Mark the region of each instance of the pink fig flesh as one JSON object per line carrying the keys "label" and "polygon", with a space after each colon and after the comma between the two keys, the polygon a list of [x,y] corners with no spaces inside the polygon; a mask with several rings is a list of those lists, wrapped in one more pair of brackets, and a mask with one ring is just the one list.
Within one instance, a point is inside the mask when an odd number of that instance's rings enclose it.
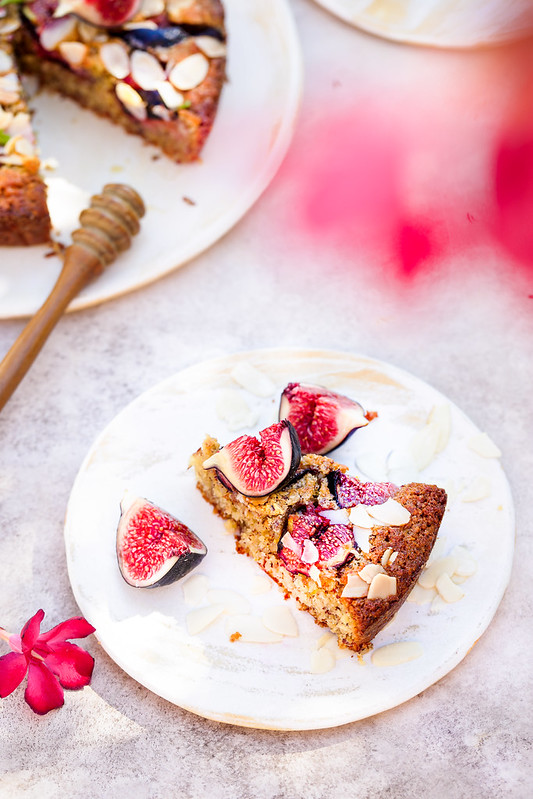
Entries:
{"label": "pink fig flesh", "polygon": [[309,507],[302,511],[289,515],[287,522],[286,532],[280,540],[278,549],[279,555],[288,570],[293,573],[298,572],[308,575],[313,564],[317,569],[334,568],[343,565],[352,554],[357,545],[353,535],[353,526],[349,524],[334,524],[320,514],[318,508]]}
{"label": "pink fig flesh", "polygon": [[152,588],[167,585],[183,577],[202,561],[207,553],[205,545],[188,527],[173,516],[145,499],[137,498],[123,502],[122,512],[117,529],[117,557],[120,571],[124,579],[129,585],[139,588]]}
{"label": "pink fig flesh", "polygon": [[299,383],[289,383],[282,393],[279,411],[279,418],[289,420],[293,425],[299,437],[302,454],[325,454],[339,446],[357,429],[368,424],[369,418],[360,404],[343,395],[330,391],[324,387]]}
{"label": "pink fig flesh", "polygon": [[202,464],[205,469],[214,468],[220,481],[230,490],[235,490],[247,496],[254,497],[266,496],[282,486],[291,478],[300,462],[301,454],[300,445],[295,430],[289,422],[283,421],[274,424],[260,432],[257,437],[246,435],[241,436],[223,447]]}
{"label": "pink fig flesh", "polygon": [[367,482],[363,482],[359,478],[345,474],[339,471],[335,471],[330,474],[328,478],[329,486],[331,492],[340,508],[349,508],[354,507],[359,504],[372,505],[377,505],[385,503],[388,499],[394,497],[398,490],[398,486],[392,483],[386,482],[377,483]]}

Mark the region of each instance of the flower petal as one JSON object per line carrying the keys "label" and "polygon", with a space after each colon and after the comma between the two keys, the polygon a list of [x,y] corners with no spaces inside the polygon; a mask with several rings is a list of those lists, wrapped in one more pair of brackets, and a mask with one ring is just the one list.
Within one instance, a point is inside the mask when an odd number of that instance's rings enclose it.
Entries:
{"label": "flower petal", "polygon": [[46,643],[55,648],[53,644],[62,643],[69,639],[75,638],[76,639],[86,637],[95,631],[95,628],[91,625],[82,617],[74,617],[58,624],[50,630],[44,633],[39,636],[39,643]]}
{"label": "flower petal", "polygon": [[39,635],[40,626],[45,614],[41,608],[35,615],[27,621],[22,630],[21,635],[22,649],[24,653],[29,653],[33,647]]}
{"label": "flower petal", "polygon": [[60,707],[64,704],[64,700],[63,689],[52,673],[43,662],[32,658],[29,664],[27,687],[25,693],[25,700],[34,712],[40,715],[44,715],[51,710]]}
{"label": "flower petal", "polygon": [[12,652],[0,657],[0,697],[4,698],[11,694],[21,683],[26,673],[28,666],[26,657],[22,654]]}
{"label": "flower petal", "polygon": [[54,647],[54,651],[45,657],[45,662],[48,667],[57,677],[64,688],[73,689],[79,689],[90,683],[91,678],[94,666],[94,660],[90,654],[76,645],[67,642]]}

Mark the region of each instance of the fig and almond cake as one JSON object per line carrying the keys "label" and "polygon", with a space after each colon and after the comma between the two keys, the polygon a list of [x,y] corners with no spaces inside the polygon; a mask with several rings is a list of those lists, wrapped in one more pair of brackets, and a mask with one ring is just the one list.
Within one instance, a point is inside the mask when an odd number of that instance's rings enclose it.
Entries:
{"label": "fig and almond cake", "polygon": [[226,71],[226,36],[223,7],[220,0],[31,0],[0,6],[0,244],[30,244],[45,241],[49,235],[49,220],[44,202],[44,185],[38,176],[39,162],[30,120],[20,82],[19,72],[36,75],[42,85],[65,96],[156,146],[176,163],[197,161],[215,118]]}
{"label": "fig and almond cake", "polygon": [[[293,411],[294,425],[286,417],[259,433],[259,437],[243,435],[223,447],[209,435],[191,459],[200,492],[230,527],[235,535],[237,551],[252,557],[274,581],[321,625],[327,627],[337,636],[339,645],[360,652],[368,649],[373,638],[398,611],[416,582],[432,550],[446,507],[446,492],[435,485],[412,483],[399,487],[391,483],[370,483],[350,475],[347,468],[323,454],[302,454],[297,428],[302,435],[301,409],[306,415],[312,438],[329,426],[327,437],[337,446],[340,430],[333,417],[339,418],[339,405],[331,392],[323,392],[317,401],[316,387],[303,387],[314,404],[310,414],[305,406],[299,384],[290,384],[297,387],[300,410]],[[368,552],[358,545],[357,537],[369,540]],[[354,427],[361,426],[362,416],[359,412]]]}

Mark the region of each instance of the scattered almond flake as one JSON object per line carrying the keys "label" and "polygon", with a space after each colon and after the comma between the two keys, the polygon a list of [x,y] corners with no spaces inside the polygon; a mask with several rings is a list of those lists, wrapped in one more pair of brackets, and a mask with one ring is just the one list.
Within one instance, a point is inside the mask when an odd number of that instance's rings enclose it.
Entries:
{"label": "scattered almond flake", "polygon": [[384,573],[383,567],[379,564],[369,563],[362,568],[357,574],[359,578],[370,584],[375,576],[380,573]]}
{"label": "scattered almond flake", "polygon": [[396,526],[403,526],[410,521],[411,515],[409,511],[402,505],[394,499],[390,498],[383,503],[379,505],[367,506],[367,513],[381,524]]}
{"label": "scattered almond flake", "polygon": [[137,119],[141,121],[145,120],[147,117],[147,112],[145,104],[141,96],[128,84],[123,82],[118,82],[115,87],[115,91],[118,98],[128,112]]}
{"label": "scattered almond flake", "polygon": [[451,578],[452,582],[457,585],[461,585],[467,581],[469,577],[464,577],[459,575],[455,573]]}
{"label": "scattered almond flake", "polygon": [[0,130],[8,132],[8,129],[15,117],[13,113],[5,110],[0,107]]}
{"label": "scattered almond flake", "polygon": [[319,515],[329,520],[333,524],[347,524],[350,522],[350,518],[349,513],[347,509],[336,509],[326,510],[328,509],[319,511]]}
{"label": "scattered almond flake", "polygon": [[36,153],[33,144],[24,137],[20,135],[18,136],[12,136],[6,144],[5,147],[5,152],[7,155],[16,154],[28,158],[34,157]]}
{"label": "scattered almond flake", "polygon": [[0,74],[3,74],[13,69],[14,65],[13,59],[11,57],[8,53],[1,49],[0,50]]}
{"label": "scattered almond flake", "polygon": [[248,614],[250,611],[250,602],[241,594],[230,589],[209,589],[206,596],[209,603],[216,605],[223,605],[225,612],[230,615],[241,614]]}
{"label": "scattered almond flake", "polygon": [[271,631],[287,637],[297,637],[299,633],[297,624],[289,608],[284,605],[278,605],[267,608],[263,614],[262,619],[263,624]]}
{"label": "scattered almond flake", "polygon": [[173,110],[179,108],[184,102],[184,97],[182,93],[177,91],[169,81],[163,80],[157,84],[155,88],[158,92],[167,109]]}
{"label": "scattered almond flake", "polygon": [[266,628],[261,619],[258,617],[250,615],[235,615],[227,617],[225,628],[228,635],[235,635],[235,633],[240,633],[240,641],[247,643],[278,643],[283,640],[283,636]]}
{"label": "scattered almond flake", "polygon": [[301,557],[302,562],[307,564],[311,564],[316,563],[319,559],[319,552],[315,544],[310,540],[306,539],[303,545]]}
{"label": "scattered almond flake", "polygon": [[319,586],[321,586],[320,572],[318,568],[314,565],[311,565],[310,569],[309,570],[309,577]]}
{"label": "scattered almond flake", "polygon": [[225,609],[223,605],[210,605],[198,608],[190,611],[186,616],[186,624],[189,635],[194,635],[198,634],[204,630],[223,614]]}
{"label": "scattered almond flake", "polygon": [[122,28],[126,30],[136,30],[140,29],[151,30],[157,30],[158,26],[156,22],[152,20],[145,19],[143,20],[135,21],[131,21],[124,24]]}
{"label": "scattered almond flake", "polygon": [[397,642],[374,649],[371,656],[371,661],[374,666],[381,667],[397,666],[411,661],[417,659],[422,656],[424,651],[422,645],[418,642]]}
{"label": "scattered almond flake", "polygon": [[7,92],[19,92],[21,87],[19,79],[16,73],[11,72],[6,75],[0,76],[0,89]]}
{"label": "scattered almond flake", "polygon": [[415,468],[420,472],[427,468],[433,461],[437,453],[437,449],[440,433],[439,427],[435,424],[429,423],[416,433],[412,437],[409,447],[409,451],[412,457]]}
{"label": "scattered almond flake", "polygon": [[358,574],[352,573],[347,574],[347,582],[341,594],[341,597],[346,598],[360,598],[366,596],[368,592],[369,583],[363,579],[360,578]]}
{"label": "scattered almond flake", "polygon": [[370,599],[386,599],[397,594],[397,585],[396,578],[385,574],[376,574],[369,586],[367,598]]}
{"label": "scattered almond flake", "polygon": [[323,647],[328,645],[332,641],[336,641],[336,636],[326,631],[316,642],[316,649],[319,649]]}
{"label": "scattered almond flake", "polygon": [[388,560],[388,564],[391,565],[395,562],[399,554],[399,552],[397,551],[393,551],[390,556]]}
{"label": "scattered almond flake", "polygon": [[489,437],[486,433],[479,433],[469,439],[468,444],[469,448],[484,458],[499,458],[502,454],[500,450],[496,445]]}
{"label": "scattered almond flake", "polygon": [[59,44],[69,38],[74,34],[76,27],[76,19],[72,16],[65,16],[50,23],[42,30],[39,36],[40,43],[43,48],[48,51],[52,51],[57,48]]}
{"label": "scattered almond flake", "polygon": [[254,595],[260,595],[266,593],[271,590],[272,584],[272,580],[266,576],[260,575],[255,577],[251,587],[251,593]]}
{"label": "scattered almond flake", "polygon": [[227,48],[225,43],[211,36],[198,36],[193,38],[196,45],[204,54],[210,58],[226,57]]}
{"label": "scattered almond flake", "polygon": [[435,451],[437,454],[443,451],[448,444],[451,431],[451,416],[450,405],[447,403],[434,406],[428,418],[428,423],[435,426],[437,433],[437,437]]}
{"label": "scattered almond flake", "polygon": [[437,580],[441,575],[445,573],[450,577],[453,575],[457,567],[457,559],[452,556],[447,556],[434,561],[423,570],[418,578],[418,582],[422,587],[427,589],[436,587]]}
{"label": "scattered almond flake", "polygon": [[381,565],[385,568],[387,565],[393,552],[393,548],[387,548],[384,552],[381,559]]}
{"label": "scattered almond flake", "polygon": [[205,56],[201,53],[197,53],[188,56],[173,66],[168,76],[169,80],[178,90],[183,91],[190,90],[201,84],[206,77],[209,70],[209,63]]}
{"label": "scattered almond flake", "polygon": [[464,597],[464,592],[453,582],[448,574],[444,571],[436,580],[435,586],[439,594],[446,602],[451,603],[458,601]]}
{"label": "scattered almond flake", "polygon": [[460,498],[463,502],[474,502],[479,501],[491,495],[491,483],[489,479],[483,476],[477,476],[463,492],[461,493]]}
{"label": "scattered almond flake", "polygon": [[16,92],[11,92],[0,89],[0,105],[12,105],[19,102],[19,94]]}
{"label": "scattered almond flake", "polygon": [[61,56],[71,67],[76,67],[82,64],[87,54],[88,50],[87,45],[81,42],[75,41],[64,41],[59,43],[58,49]]}
{"label": "scattered almond flake", "polygon": [[216,405],[216,411],[220,419],[226,423],[229,429],[233,431],[254,426],[258,420],[259,416],[258,412],[251,409],[239,390],[235,389],[221,389],[218,394]]}
{"label": "scattered almond flake", "polygon": [[2,19],[0,19],[0,35],[4,35],[6,36],[18,30],[20,26],[20,22],[17,16],[13,16]]}
{"label": "scattered almond flake", "polygon": [[159,61],[149,52],[141,50],[134,50],[130,55],[131,75],[136,84],[142,89],[148,91],[157,89],[157,86],[165,81],[165,72]]}
{"label": "scattered almond flake", "polygon": [[266,398],[273,395],[276,387],[270,378],[250,363],[246,361],[241,361],[233,367],[230,373],[230,377],[243,388],[255,395],[261,397]]}
{"label": "scattered almond flake", "polygon": [[436,615],[440,613],[448,607],[448,604],[437,592],[436,595],[432,601],[429,610],[429,615]]}
{"label": "scattered almond flake", "polygon": [[452,551],[452,556],[457,559],[457,564],[454,572],[454,576],[458,576],[466,578],[471,577],[477,570],[477,563],[465,547],[457,546]]}
{"label": "scattered almond flake", "polygon": [[210,583],[208,577],[202,574],[195,574],[182,583],[185,603],[190,606],[198,606],[205,600]]}
{"label": "scattered almond flake", "polygon": [[157,16],[161,14],[165,11],[165,4],[164,0],[142,0],[141,6],[139,12],[144,19]]}
{"label": "scattered almond flake", "polygon": [[52,157],[41,160],[41,169],[48,171],[53,171],[57,169],[59,165],[58,160]]}
{"label": "scattered almond flake", "polygon": [[157,104],[151,108],[151,114],[165,121],[170,121],[172,118],[172,113],[169,108],[161,104]]}
{"label": "scattered almond flake", "polygon": [[365,528],[355,525],[354,524],[353,530],[353,534],[359,548],[361,550],[364,552],[368,551],[370,545],[369,541],[370,535],[370,528]]}
{"label": "scattered almond flake", "polygon": [[359,504],[350,510],[349,515],[350,520],[353,525],[361,528],[368,529],[372,528],[375,524],[375,520],[369,515],[368,507],[362,504]]}
{"label": "scattered almond flake", "polygon": [[323,647],[312,652],[310,669],[312,674],[321,674],[329,672],[335,667],[336,659],[333,653],[327,647]]}
{"label": "scattered almond flake", "polygon": [[418,583],[416,583],[411,590],[406,601],[418,605],[422,605],[429,604],[434,599],[437,594],[436,588],[425,589]]}
{"label": "scattered almond flake", "polygon": [[100,57],[107,72],[118,80],[122,80],[130,74],[130,61],[128,52],[125,46],[118,42],[110,42],[103,44],[100,48]]}

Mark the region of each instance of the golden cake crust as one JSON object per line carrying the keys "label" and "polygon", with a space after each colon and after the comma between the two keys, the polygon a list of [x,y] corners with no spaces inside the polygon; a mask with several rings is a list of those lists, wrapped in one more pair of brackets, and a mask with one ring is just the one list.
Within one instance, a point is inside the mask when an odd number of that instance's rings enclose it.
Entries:
{"label": "golden cake crust", "polygon": [[46,187],[38,174],[22,167],[2,165],[0,169],[0,245],[7,246],[33,245],[45,243],[50,240],[50,221],[46,203]]}

